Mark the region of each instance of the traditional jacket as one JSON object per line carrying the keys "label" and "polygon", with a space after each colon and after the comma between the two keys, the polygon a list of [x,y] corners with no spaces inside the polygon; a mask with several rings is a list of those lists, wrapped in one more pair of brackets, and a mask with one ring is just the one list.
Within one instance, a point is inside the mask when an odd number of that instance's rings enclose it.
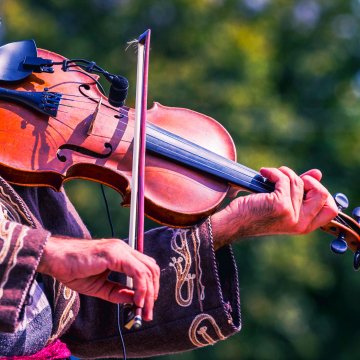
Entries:
{"label": "traditional jacket", "polygon": [[[1,205],[0,234],[0,356],[32,354],[59,338],[66,343],[74,355],[83,358],[122,357],[122,350],[118,327],[118,306],[96,298],[81,295],[48,276],[41,276],[40,282],[36,271],[43,249],[50,234],[92,239],[64,192],[56,192],[48,188],[33,188],[15,187],[16,192],[0,177],[0,201]],[[159,297],[155,305],[153,321],[144,323],[140,330],[123,330],[127,357],[143,357],[189,350],[215,343],[239,331],[241,325],[238,281],[236,267],[230,246],[214,252],[212,243],[211,224],[209,219],[201,225],[186,229],[177,229],[162,227],[147,232],[145,238],[145,253],[155,258],[161,270]]]}

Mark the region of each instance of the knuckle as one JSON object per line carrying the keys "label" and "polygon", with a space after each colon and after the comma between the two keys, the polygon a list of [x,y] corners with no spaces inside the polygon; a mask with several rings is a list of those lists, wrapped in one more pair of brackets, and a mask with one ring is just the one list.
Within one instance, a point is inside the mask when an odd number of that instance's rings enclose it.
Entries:
{"label": "knuckle", "polygon": [[286,166],[281,166],[279,169],[279,170],[289,172],[287,171],[291,171],[289,170],[291,169]]}
{"label": "knuckle", "polygon": [[290,187],[290,185],[291,181],[289,177],[284,174],[282,176],[282,180],[285,185],[286,183],[286,187]]}
{"label": "knuckle", "polygon": [[141,279],[147,279],[152,277],[151,271],[145,268],[141,269],[137,269],[136,274],[136,276],[140,278]]}
{"label": "knuckle", "polygon": [[157,276],[161,275],[160,274],[160,268],[156,263],[154,267],[154,272],[156,275]]}
{"label": "knuckle", "polygon": [[144,284],[141,283],[137,285],[135,291],[139,294],[145,294],[147,291],[147,286]]}
{"label": "knuckle", "polygon": [[323,202],[327,202],[325,201],[327,200],[329,195],[327,191],[328,190],[323,189],[320,193],[321,199]]}
{"label": "knuckle", "polygon": [[292,179],[297,178],[297,176],[295,172],[293,170],[286,166],[281,166],[279,169],[283,174],[285,176],[288,178]]}
{"label": "knuckle", "polygon": [[156,260],[151,256],[147,255],[143,253],[144,256],[153,263],[156,263]]}
{"label": "knuckle", "polygon": [[297,186],[302,189],[304,188],[304,182],[302,178],[301,180],[301,178],[297,176],[295,179],[296,186]]}

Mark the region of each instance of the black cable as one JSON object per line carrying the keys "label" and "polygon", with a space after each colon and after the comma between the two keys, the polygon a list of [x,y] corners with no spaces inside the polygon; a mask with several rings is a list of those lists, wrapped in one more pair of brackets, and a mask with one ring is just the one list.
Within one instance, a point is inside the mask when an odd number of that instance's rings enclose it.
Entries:
{"label": "black cable", "polygon": [[123,360],[125,360],[127,359],[126,354],[126,348],[125,343],[122,332],[121,328],[120,315],[121,311],[120,306],[120,304],[117,304],[117,322],[120,339],[122,348],[123,356]]}
{"label": "black cable", "polygon": [[109,206],[105,192],[103,184],[100,184],[103,198],[105,205],[107,216],[109,224],[111,231],[111,237],[114,238],[115,238],[115,234],[112,222],[111,217]]}
{"label": "black cable", "polygon": [[69,70],[71,71],[75,71],[85,75],[92,79],[97,85],[99,89],[102,93],[102,94],[106,95],[106,93],[103,87],[100,82],[88,73],[87,72],[75,69],[76,70]]}
{"label": "black cable", "polygon": [[60,62],[55,62],[51,60],[35,57],[37,58],[27,58],[23,61],[23,65],[35,72],[46,72],[53,73],[54,71],[52,67],[55,65],[61,65],[61,67],[64,72],[69,71],[74,71],[73,68],[78,71],[87,75],[97,84],[101,92],[105,94],[104,89],[100,83],[95,77],[90,75],[91,74],[103,75],[110,84],[108,99],[109,104],[115,108],[119,108],[123,106],[127,97],[129,85],[128,81],[124,76],[112,74],[99,66],[93,61],[82,59],[66,59]]}
{"label": "black cable", "polygon": [[[121,328],[121,323],[120,319],[121,309],[120,304],[117,304],[117,323],[119,335],[120,338],[123,355],[123,360],[127,360],[126,353],[126,348],[124,339]],[[104,186],[103,184],[100,184],[103,198],[105,205],[107,215],[109,224],[110,225],[111,233],[112,238],[115,238],[115,234],[110,212],[109,206],[105,191]]]}

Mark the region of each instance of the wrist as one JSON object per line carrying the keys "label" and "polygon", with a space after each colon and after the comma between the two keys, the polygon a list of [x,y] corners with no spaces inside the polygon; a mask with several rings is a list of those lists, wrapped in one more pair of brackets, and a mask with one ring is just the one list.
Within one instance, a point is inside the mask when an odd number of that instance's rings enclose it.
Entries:
{"label": "wrist", "polygon": [[211,216],[212,229],[215,249],[219,248],[241,238],[260,236],[271,233],[271,218],[266,218],[263,209],[256,205],[253,200],[255,195],[247,195],[233,200],[230,204],[220,211]]}
{"label": "wrist", "polygon": [[39,263],[37,268],[37,272],[49,275],[50,273],[50,271],[49,266],[51,262],[50,256],[51,252],[50,249],[52,246],[53,238],[51,235],[47,240],[47,241],[44,247]]}
{"label": "wrist", "polygon": [[43,252],[41,257],[37,268],[37,272],[48,275],[53,276],[53,267],[62,262],[61,258],[61,254],[64,249],[63,239],[66,239],[60,237],[50,236],[47,241],[44,247]]}
{"label": "wrist", "polygon": [[228,208],[226,208],[212,215],[210,219],[213,239],[214,249],[216,250],[220,248],[233,242],[237,238],[241,237],[241,228],[242,230],[241,222],[241,218],[234,216]]}

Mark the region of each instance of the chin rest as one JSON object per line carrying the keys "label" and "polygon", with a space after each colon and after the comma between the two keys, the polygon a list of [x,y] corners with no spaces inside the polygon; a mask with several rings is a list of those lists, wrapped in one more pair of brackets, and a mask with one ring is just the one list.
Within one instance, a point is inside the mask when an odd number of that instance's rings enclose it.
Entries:
{"label": "chin rest", "polygon": [[11,82],[23,80],[34,71],[30,68],[24,67],[24,62],[26,58],[37,58],[37,48],[34,40],[24,40],[7,44],[0,47],[0,81],[6,81]]}

